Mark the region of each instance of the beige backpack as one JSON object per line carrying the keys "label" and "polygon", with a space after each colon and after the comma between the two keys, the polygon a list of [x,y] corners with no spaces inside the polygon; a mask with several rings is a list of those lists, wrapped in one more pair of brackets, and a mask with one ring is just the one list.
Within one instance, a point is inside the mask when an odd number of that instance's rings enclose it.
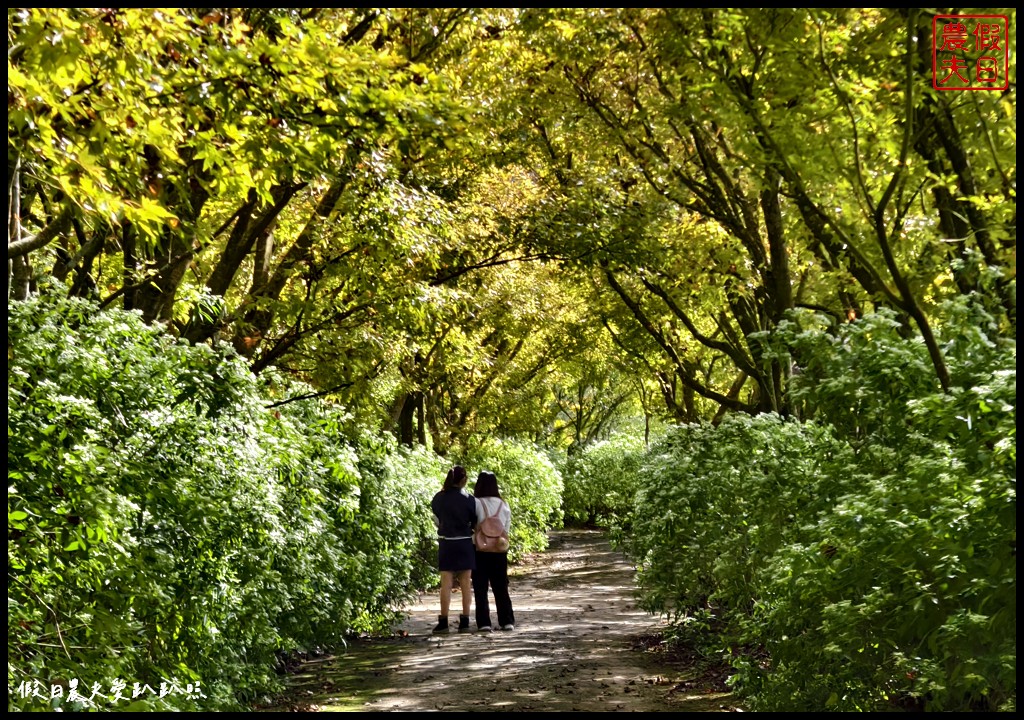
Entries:
{"label": "beige backpack", "polygon": [[486,517],[476,526],[473,538],[476,549],[481,552],[493,552],[500,553],[507,552],[509,545],[509,539],[503,524],[496,514],[492,515],[488,514],[486,503],[481,502]]}

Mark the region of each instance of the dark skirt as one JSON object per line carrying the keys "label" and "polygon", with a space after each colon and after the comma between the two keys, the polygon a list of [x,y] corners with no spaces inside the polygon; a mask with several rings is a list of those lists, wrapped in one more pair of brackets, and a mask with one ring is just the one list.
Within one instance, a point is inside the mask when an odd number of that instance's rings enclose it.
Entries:
{"label": "dark skirt", "polygon": [[474,570],[476,566],[475,558],[476,552],[471,538],[453,540],[439,539],[438,562],[439,570],[457,572],[468,570]]}

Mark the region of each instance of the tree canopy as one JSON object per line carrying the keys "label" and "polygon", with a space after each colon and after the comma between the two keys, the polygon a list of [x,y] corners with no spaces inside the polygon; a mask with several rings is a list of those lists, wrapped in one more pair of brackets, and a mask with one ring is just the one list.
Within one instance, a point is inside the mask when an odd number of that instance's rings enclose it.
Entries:
{"label": "tree canopy", "polygon": [[720,418],[724,412],[792,411],[787,386],[793,367],[765,357],[762,336],[798,307],[847,322],[876,307],[892,307],[928,347],[938,385],[949,387],[948,368],[933,334],[941,299],[966,294],[996,314],[1008,334],[1015,331],[1015,83],[1003,92],[940,92],[930,86],[929,13],[916,9],[9,9],[9,297],[25,298],[43,273],[60,279],[69,293],[132,309],[192,342],[230,342],[259,373],[274,365],[396,430],[407,444],[431,436],[439,449],[496,428],[564,437],[564,397],[620,378],[635,391],[621,401],[667,419]]}

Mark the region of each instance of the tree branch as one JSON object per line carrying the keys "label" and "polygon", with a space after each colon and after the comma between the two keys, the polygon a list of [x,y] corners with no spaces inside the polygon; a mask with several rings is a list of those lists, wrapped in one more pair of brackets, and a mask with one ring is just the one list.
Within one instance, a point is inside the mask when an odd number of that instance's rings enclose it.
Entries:
{"label": "tree branch", "polygon": [[48,223],[44,228],[34,235],[23,238],[9,244],[7,254],[8,260],[26,255],[31,252],[45,246],[70,227],[73,211],[73,206],[69,203],[64,208],[59,215]]}

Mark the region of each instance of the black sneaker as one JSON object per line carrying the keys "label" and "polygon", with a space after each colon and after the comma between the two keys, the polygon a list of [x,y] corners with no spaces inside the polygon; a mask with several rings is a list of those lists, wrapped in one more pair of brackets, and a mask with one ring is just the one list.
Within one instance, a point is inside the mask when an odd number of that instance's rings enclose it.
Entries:
{"label": "black sneaker", "polygon": [[441,634],[448,633],[450,630],[447,616],[438,616],[438,623],[433,629],[433,634]]}
{"label": "black sneaker", "polygon": [[458,630],[458,632],[468,632],[471,630],[470,623],[470,618],[465,615],[460,615]]}

